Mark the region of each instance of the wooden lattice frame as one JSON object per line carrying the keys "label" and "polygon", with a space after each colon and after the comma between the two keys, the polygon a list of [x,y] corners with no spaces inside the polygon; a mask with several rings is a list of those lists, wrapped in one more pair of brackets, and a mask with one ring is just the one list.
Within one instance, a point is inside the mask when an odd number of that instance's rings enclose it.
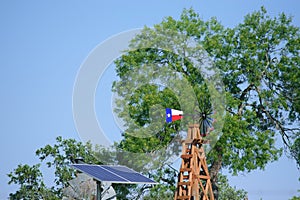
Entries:
{"label": "wooden lattice frame", "polygon": [[192,124],[188,126],[188,131],[187,138],[182,143],[182,154],[181,156],[182,160],[178,177],[177,188],[175,192],[174,200],[194,200],[198,199],[205,200],[214,200],[211,182],[206,160],[204,149],[202,145],[204,141],[201,136],[198,124]]}

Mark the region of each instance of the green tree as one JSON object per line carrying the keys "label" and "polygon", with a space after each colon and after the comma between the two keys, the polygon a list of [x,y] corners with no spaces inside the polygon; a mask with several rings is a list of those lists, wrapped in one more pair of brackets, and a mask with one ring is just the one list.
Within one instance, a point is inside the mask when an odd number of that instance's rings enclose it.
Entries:
{"label": "green tree", "polygon": [[[257,145],[249,145],[248,140],[246,146],[241,146],[242,142],[245,138],[238,140],[239,136],[235,135],[235,142],[239,144],[229,143],[225,148],[229,147],[228,152],[232,152],[233,149],[236,154],[244,154],[237,149],[245,147],[250,149],[246,154],[245,159],[250,156],[249,163],[243,161],[240,157],[231,157],[235,154],[228,154],[229,158],[227,161],[238,163],[231,169],[235,172],[241,169],[245,169],[250,170],[257,167],[262,168],[270,158],[270,155],[275,155],[271,148],[267,147],[266,143],[272,145],[275,133],[279,133],[285,146],[290,150],[299,132],[299,93],[298,87],[300,75],[299,60],[299,51],[300,47],[299,28],[292,25],[292,19],[283,13],[274,18],[268,16],[266,10],[262,7],[260,11],[255,12],[246,16],[243,23],[232,29],[225,30],[224,36],[220,42],[225,48],[216,48],[209,39],[204,41],[205,48],[214,59],[217,66],[219,66],[225,75],[223,80],[228,91],[227,110],[231,119],[227,122],[235,122],[247,123],[243,127],[251,134],[255,134],[258,142],[264,139],[268,141]],[[224,133],[230,132],[231,126],[224,126]],[[227,150],[223,150],[222,155],[227,154]],[[267,154],[263,153],[264,149],[268,149]],[[237,120],[232,119],[232,117],[241,118]],[[226,139],[227,134],[221,139]],[[223,163],[226,159],[223,155]],[[293,157],[298,160],[296,156]]]}
{"label": "green tree", "polygon": [[[293,145],[292,143],[290,150],[291,148],[291,156],[296,159],[298,165],[298,169],[300,165],[300,139],[299,137],[295,137],[296,139],[295,138]],[[298,133],[297,135],[299,135]]]}
{"label": "green tree", "polygon": [[219,174],[218,183],[219,188],[218,199],[221,200],[243,200],[247,199],[247,192],[243,190],[237,189],[235,188],[237,187],[232,187],[229,185],[227,177],[221,174]]}
{"label": "green tree", "polygon": [[45,162],[48,168],[54,168],[55,179],[54,180],[55,186],[53,189],[58,196],[62,198],[62,189],[68,186],[68,181],[75,177],[74,176],[75,170],[68,166],[73,163],[75,158],[82,158],[87,163],[92,163],[99,164],[100,162],[95,157],[93,153],[92,146],[90,143],[84,144],[73,139],[64,139],[60,136],[56,138],[56,144],[52,145],[47,145],[44,147],[37,150],[36,154],[39,158],[41,162]]}
{"label": "green tree", "polygon": [[297,197],[295,196],[290,199],[291,200],[300,200],[300,197]]}
{"label": "green tree", "polygon": [[[291,154],[297,161],[298,149],[297,136],[299,132],[299,83],[300,78],[299,57],[300,42],[299,35],[299,28],[292,25],[292,19],[283,13],[273,18],[268,15],[264,7],[259,10],[245,16],[244,21],[233,28],[225,28],[214,18],[204,22],[192,9],[184,10],[178,21],[170,17],[166,18],[152,29],[145,27],[142,32],[131,41],[130,50],[116,61],[116,70],[120,80],[114,83],[113,90],[119,95],[116,111],[124,121],[127,128],[119,147],[131,151],[144,153],[154,151],[165,146],[178,135],[181,129],[179,122],[155,126],[155,133],[151,133],[151,137],[142,137],[148,133],[142,131],[140,135],[135,135],[134,129],[145,130],[152,124],[154,115],[163,118],[163,114],[152,115],[151,110],[153,105],[160,104],[161,108],[170,107],[179,109],[183,107],[188,109],[188,113],[194,109],[203,113],[208,113],[216,109],[213,102],[216,96],[212,94],[210,85],[206,82],[198,66],[194,64],[196,59],[199,63],[207,63],[202,53],[204,48],[214,63],[214,67],[220,70],[220,75],[224,84],[225,90],[224,95],[226,99],[226,112],[222,119],[224,123],[222,130],[222,135],[208,156],[213,186],[217,186],[218,175],[221,168],[226,167],[234,174],[241,172],[248,172],[255,169],[264,169],[267,163],[277,160],[283,149],[275,147],[275,139],[279,133],[285,147],[295,153]],[[178,77],[182,80],[187,80],[194,92],[197,102],[196,104],[189,99],[181,101],[177,98],[178,91],[173,91],[168,87],[162,87],[154,81],[169,72],[161,69],[167,68],[173,73],[165,78],[171,81],[171,77]],[[175,153],[179,153],[178,147],[172,149]],[[184,93],[187,89],[183,89],[179,92]],[[191,106],[182,106],[189,103]],[[175,183],[166,183],[170,186]]]}
{"label": "green tree", "polygon": [[10,199],[59,199],[54,192],[47,188],[43,180],[42,172],[40,170],[40,164],[38,164],[31,166],[24,164],[26,165],[20,165],[10,173],[9,172],[8,176],[10,179],[9,184],[15,184],[20,186],[20,187],[15,193],[11,193],[9,196]]}
{"label": "green tree", "polygon": [[[61,137],[56,137],[56,144],[52,145],[46,145],[45,147],[41,148],[36,151],[36,155],[40,159],[41,163],[32,166],[24,165],[20,165],[12,172],[8,175],[10,179],[9,184],[15,184],[20,185],[20,189],[13,194],[9,194],[11,199],[61,199],[63,194],[62,189],[68,186],[68,181],[75,177],[75,170],[68,166],[74,162],[74,158],[82,157],[87,163],[99,163],[95,156],[93,156],[93,152],[91,144],[87,143],[86,145],[73,139],[64,139]],[[40,167],[43,162],[45,162],[46,166],[54,170],[54,184],[51,188],[47,187],[43,181],[42,170],[41,172]]]}
{"label": "green tree", "polygon": [[[13,171],[8,174],[9,180],[8,184],[15,184],[21,187],[14,193],[10,194],[10,199],[60,199],[64,196],[63,189],[68,187],[70,180],[76,177],[74,169],[70,167],[70,164],[74,163],[76,158],[82,158],[86,163],[95,164],[111,164],[112,160],[116,160],[115,156],[115,151],[105,149],[99,146],[93,147],[90,143],[84,144],[73,139],[64,139],[60,136],[56,138],[56,143],[52,145],[49,144],[37,150],[36,155],[40,159],[40,163],[32,166],[26,165],[20,165]],[[117,199],[126,199],[131,194],[131,190],[135,191],[135,185],[123,185],[117,184],[112,186],[116,189]],[[43,181],[43,174],[39,167],[45,163],[47,167],[54,171],[54,178],[53,182],[54,186],[50,187],[45,185]]]}

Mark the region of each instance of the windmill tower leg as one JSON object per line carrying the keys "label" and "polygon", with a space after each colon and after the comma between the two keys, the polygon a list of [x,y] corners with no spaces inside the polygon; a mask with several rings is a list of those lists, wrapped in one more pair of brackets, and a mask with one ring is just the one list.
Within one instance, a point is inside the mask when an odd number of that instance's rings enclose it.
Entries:
{"label": "windmill tower leg", "polygon": [[214,200],[214,199],[210,177],[208,170],[204,149],[202,145],[203,144],[203,140],[200,134],[199,125],[197,124],[191,124],[188,128],[187,138],[183,141],[182,146],[182,154],[181,156],[182,160],[178,176],[177,188],[175,192],[174,200],[199,200],[197,199],[206,200]]}

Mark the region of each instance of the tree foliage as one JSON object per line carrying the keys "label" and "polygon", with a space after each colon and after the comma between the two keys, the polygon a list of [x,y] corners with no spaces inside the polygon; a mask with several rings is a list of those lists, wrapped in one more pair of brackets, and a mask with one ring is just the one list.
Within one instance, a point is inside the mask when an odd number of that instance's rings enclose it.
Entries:
{"label": "tree foliage", "polygon": [[[94,164],[111,164],[111,159],[115,159],[115,152],[103,148],[98,146],[94,147],[89,143],[84,144],[73,139],[64,139],[60,136],[56,138],[56,143],[52,145],[50,144],[38,149],[36,152],[36,156],[40,159],[40,163],[32,166],[26,165],[18,165],[18,167],[8,174],[9,180],[8,184],[15,184],[21,187],[14,193],[10,193],[10,199],[63,199],[61,198],[67,194],[64,194],[64,189],[70,186],[69,181],[76,178],[75,170],[69,166],[75,162],[75,159],[79,158],[84,160],[85,163]],[[127,197],[136,186],[131,185],[127,186],[123,185],[114,185],[118,199],[127,199]],[[53,186],[47,186],[43,180],[43,173],[40,167],[43,164],[54,172]],[[84,196],[80,196],[80,193],[86,195],[86,193],[79,191],[73,191],[81,198],[85,198]],[[94,193],[89,195],[95,195]]]}
{"label": "tree foliage", "polygon": [[10,199],[51,199],[56,200],[54,199],[59,199],[56,195],[52,190],[47,188],[43,180],[42,172],[40,170],[40,164],[37,164],[32,166],[26,165],[28,164],[22,165],[20,164],[14,171],[9,173],[8,176],[10,179],[9,184],[15,184],[20,186],[20,187],[15,193],[11,193],[9,196]]}
{"label": "tree foliage", "polygon": [[297,197],[295,196],[290,199],[291,200],[300,200],[300,197]]}
{"label": "tree foliage", "polygon": [[[299,87],[298,87],[300,75],[299,60],[300,41],[299,34],[299,28],[292,25],[292,18],[287,16],[283,13],[276,17],[272,18],[268,16],[266,10],[262,7],[260,11],[255,12],[246,16],[243,23],[232,29],[226,29],[223,36],[218,43],[222,45],[222,48],[217,48],[208,40],[204,41],[204,46],[213,58],[217,66],[219,66],[224,75],[223,81],[228,92],[227,97],[227,102],[228,120],[225,124],[224,129],[224,136],[220,141],[227,140],[227,145],[222,145],[223,164],[236,163],[229,167],[234,172],[254,169],[258,167],[263,169],[267,162],[277,158],[279,151],[274,148],[275,134],[279,133],[285,148],[287,148],[297,161],[299,159],[294,152],[295,152],[296,139],[299,134]],[[240,130],[235,130],[231,123],[238,123],[233,125]],[[247,151],[241,151],[242,148]]]}
{"label": "tree foliage", "polygon": [[[68,186],[68,181],[75,177],[75,170],[68,166],[73,163],[75,158],[80,157],[84,159],[89,163],[100,163],[95,157],[94,158],[91,144],[84,144],[73,139],[64,139],[61,137],[56,137],[56,144],[52,145],[49,144],[44,147],[37,150],[36,155],[40,159],[41,163],[32,166],[26,165],[20,165],[12,172],[8,175],[10,179],[9,184],[15,184],[20,185],[20,189],[14,193],[10,194],[10,199],[61,199],[63,195],[62,189]],[[43,180],[43,175],[40,167],[44,162],[47,167],[54,170],[54,174],[53,187],[46,186]]]}
{"label": "tree foliage", "polygon": [[[255,169],[264,169],[267,163],[277,160],[283,150],[275,145],[275,141],[279,134],[286,149],[298,161],[299,147],[297,138],[299,134],[299,90],[300,70],[299,65],[300,35],[298,27],[293,26],[292,19],[283,13],[276,17],[270,17],[263,6],[261,9],[245,16],[244,21],[233,28],[225,28],[214,18],[204,22],[192,9],[185,9],[178,20],[168,17],[152,28],[145,27],[142,32],[131,41],[130,50],[116,61],[116,70],[120,80],[114,83],[113,89],[119,96],[116,111],[128,127],[119,146],[129,151],[139,152],[150,151],[161,145],[165,145],[177,135],[180,128],[178,122],[164,125],[150,137],[140,137],[130,134],[132,127],[140,126],[145,128],[151,125],[151,105],[160,104],[161,108],[170,107],[177,109],[184,109],[175,91],[167,87],[160,87],[153,81],[157,75],[156,71],[164,67],[176,72],[167,78],[178,76],[188,81],[195,94],[197,103],[190,101],[190,106],[188,113],[195,108],[200,111],[207,109],[215,110],[212,93],[199,66],[194,65],[196,59],[201,64],[201,50],[205,49],[214,63],[214,67],[220,71],[225,90],[224,94],[226,101],[225,108],[224,125],[221,131],[222,135],[208,156],[213,184],[216,184],[219,171],[222,167],[226,167],[234,174],[241,172],[248,172]],[[156,67],[149,70],[148,66],[152,64]],[[208,62],[203,59],[202,64]]]}
{"label": "tree foliage", "polygon": [[218,200],[243,200],[247,199],[247,192],[243,190],[239,189],[235,188],[237,187],[232,187],[229,185],[227,177],[221,174],[219,174],[218,183],[219,187],[218,196]]}

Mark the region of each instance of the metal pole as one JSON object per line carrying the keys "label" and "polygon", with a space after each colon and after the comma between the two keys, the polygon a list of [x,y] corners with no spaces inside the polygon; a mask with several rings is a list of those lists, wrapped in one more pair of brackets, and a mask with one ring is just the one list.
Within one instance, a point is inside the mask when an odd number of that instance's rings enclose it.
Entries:
{"label": "metal pole", "polygon": [[97,200],[101,200],[102,199],[101,195],[102,191],[101,182],[100,181],[96,181],[97,185]]}

